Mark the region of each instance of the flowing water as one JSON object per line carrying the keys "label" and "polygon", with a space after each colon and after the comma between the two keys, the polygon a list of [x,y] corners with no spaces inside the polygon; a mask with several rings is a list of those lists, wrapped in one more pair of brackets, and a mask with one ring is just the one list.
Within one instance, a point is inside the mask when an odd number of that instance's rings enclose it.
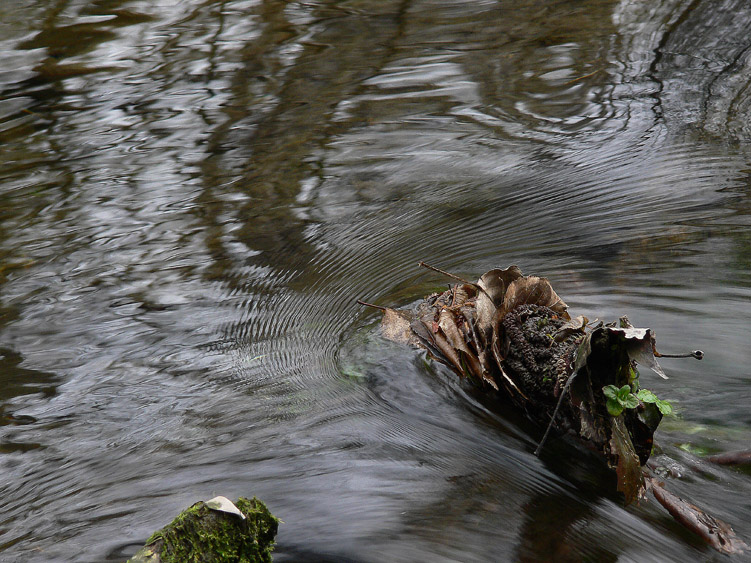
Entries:
{"label": "flowing water", "polygon": [[366,0],[3,0],[0,17],[0,561],[123,561],[154,531],[198,499],[258,495],[281,519],[276,561],[686,561],[719,558],[653,502],[623,509],[600,466],[553,441],[539,460],[532,453],[541,433],[514,413],[499,412],[419,352],[382,340],[376,313],[354,303],[359,298],[389,306],[406,305],[445,285],[446,279],[416,266],[420,259],[470,278],[509,263],[549,278],[574,313],[609,320],[627,313],[634,325],[653,327],[663,352],[705,350],[705,360],[664,360],[668,381],[643,373],[645,384],[678,408],[658,430],[659,462],[675,469],[669,488],[732,524],[740,537],[751,538],[751,475],[741,470],[695,466],[701,453],[747,449],[751,440],[751,148],[751,7],[743,0],[566,1]]}

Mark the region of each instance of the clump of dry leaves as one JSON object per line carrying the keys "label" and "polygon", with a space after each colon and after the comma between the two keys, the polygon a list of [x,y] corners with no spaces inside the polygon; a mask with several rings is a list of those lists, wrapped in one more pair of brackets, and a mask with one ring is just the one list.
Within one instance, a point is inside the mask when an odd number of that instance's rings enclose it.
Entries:
{"label": "clump of dry leaves", "polygon": [[[470,379],[490,393],[503,394],[535,421],[558,434],[568,434],[588,448],[600,453],[616,474],[618,490],[623,493],[626,505],[646,495],[647,486],[674,517],[695,531],[720,551],[731,553],[741,551],[747,546],[735,536],[730,527],[666,491],[643,470],[652,450],[653,435],[669,405],[641,386],[636,364],[647,367],[662,377],[667,378],[656,360],[654,336],[650,329],[634,328],[624,316],[616,324],[591,323],[584,317],[571,318],[566,304],[556,293],[547,279],[535,276],[525,276],[517,266],[491,270],[472,283],[427,265],[419,263],[460,281],[442,293],[430,295],[412,310],[375,306],[383,311],[382,332],[386,338],[426,349],[432,357],[448,366],[461,377]],[[701,360],[701,351],[688,354]]]}

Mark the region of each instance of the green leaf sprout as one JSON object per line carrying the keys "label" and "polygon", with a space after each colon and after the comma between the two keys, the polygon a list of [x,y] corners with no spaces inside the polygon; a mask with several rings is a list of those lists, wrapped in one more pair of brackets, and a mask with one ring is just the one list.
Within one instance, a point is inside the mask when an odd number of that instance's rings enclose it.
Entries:
{"label": "green leaf sprout", "polygon": [[646,389],[642,389],[635,395],[639,400],[645,403],[654,403],[661,413],[664,415],[672,414],[673,408],[671,404],[667,401],[659,399],[652,391]]}
{"label": "green leaf sprout", "polygon": [[635,394],[631,392],[631,386],[625,385],[619,388],[614,385],[608,385],[603,387],[603,393],[607,399],[606,406],[610,415],[615,417],[620,415],[626,408],[630,409],[638,407],[640,401],[646,403],[653,403],[663,415],[671,414],[673,411],[672,405],[667,401],[661,400],[651,391],[646,389],[641,389]]}

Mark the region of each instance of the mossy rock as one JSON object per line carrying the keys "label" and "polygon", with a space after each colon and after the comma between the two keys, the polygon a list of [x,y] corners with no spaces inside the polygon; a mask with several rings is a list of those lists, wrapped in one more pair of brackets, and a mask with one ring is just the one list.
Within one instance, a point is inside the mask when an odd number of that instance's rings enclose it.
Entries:
{"label": "mossy rock", "polygon": [[266,563],[272,562],[271,553],[278,528],[279,520],[273,516],[264,503],[256,498],[248,499],[240,497],[235,505],[245,516],[244,520],[238,515],[212,509],[203,502],[198,502],[178,515],[170,524],[152,535],[141,550],[128,561],[128,563]]}

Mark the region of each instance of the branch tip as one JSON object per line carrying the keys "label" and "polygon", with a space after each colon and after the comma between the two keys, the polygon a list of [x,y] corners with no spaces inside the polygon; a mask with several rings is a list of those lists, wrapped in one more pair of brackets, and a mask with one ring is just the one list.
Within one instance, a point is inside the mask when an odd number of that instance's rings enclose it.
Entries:
{"label": "branch tip", "polygon": [[356,302],[361,305],[377,309],[382,311],[386,311],[388,309],[385,307],[381,306],[372,304],[358,299]]}

